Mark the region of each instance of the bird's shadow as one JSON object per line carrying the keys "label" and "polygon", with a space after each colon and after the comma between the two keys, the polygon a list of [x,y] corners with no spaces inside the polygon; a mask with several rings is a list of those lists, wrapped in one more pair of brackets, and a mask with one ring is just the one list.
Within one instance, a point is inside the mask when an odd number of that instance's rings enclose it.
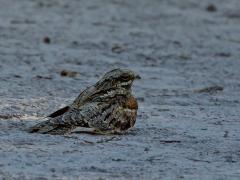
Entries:
{"label": "bird's shadow", "polygon": [[102,132],[96,131],[92,130],[94,131],[83,130],[80,130],[72,132],[72,134],[85,134],[92,135],[97,136],[95,135],[100,136],[108,136],[121,135],[119,136],[128,135],[136,135],[136,132],[132,130],[131,131],[121,132],[113,132],[115,133],[111,132]]}

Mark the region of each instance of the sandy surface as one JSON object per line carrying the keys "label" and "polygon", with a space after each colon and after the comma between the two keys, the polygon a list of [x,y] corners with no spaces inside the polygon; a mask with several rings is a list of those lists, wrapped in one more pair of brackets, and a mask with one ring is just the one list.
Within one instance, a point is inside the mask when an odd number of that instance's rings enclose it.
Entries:
{"label": "sandy surface", "polygon": [[[20,0],[1,0],[0,13],[0,156],[0,179],[143,179],[240,179],[240,10],[240,0],[225,1],[221,0],[130,0],[81,1],[73,0]],[[142,75],[142,80],[135,83],[133,90],[139,101],[140,108],[136,126],[123,136],[96,136],[85,134],[73,134],[66,136],[57,136],[34,134],[28,134],[25,129],[40,121],[42,117],[69,103],[84,89],[95,82],[106,72],[117,67],[129,68]],[[72,77],[60,76],[61,70],[74,71],[78,73]],[[206,9],[210,2],[216,6]]]}

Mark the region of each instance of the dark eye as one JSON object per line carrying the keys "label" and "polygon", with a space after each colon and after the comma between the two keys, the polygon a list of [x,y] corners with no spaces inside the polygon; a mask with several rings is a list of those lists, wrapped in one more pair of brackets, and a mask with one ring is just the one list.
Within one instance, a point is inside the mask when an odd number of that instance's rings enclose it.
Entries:
{"label": "dark eye", "polygon": [[129,76],[128,75],[124,75],[120,77],[122,78],[120,79],[127,81],[129,80]]}

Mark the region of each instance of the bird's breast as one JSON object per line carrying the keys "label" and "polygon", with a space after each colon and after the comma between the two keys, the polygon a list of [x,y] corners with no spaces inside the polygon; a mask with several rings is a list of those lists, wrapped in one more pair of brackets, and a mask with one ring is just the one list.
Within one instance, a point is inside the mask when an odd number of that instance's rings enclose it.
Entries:
{"label": "bird's breast", "polygon": [[132,95],[132,97],[128,98],[125,103],[124,107],[128,109],[135,110],[139,109],[138,108],[138,104],[136,98],[135,99]]}

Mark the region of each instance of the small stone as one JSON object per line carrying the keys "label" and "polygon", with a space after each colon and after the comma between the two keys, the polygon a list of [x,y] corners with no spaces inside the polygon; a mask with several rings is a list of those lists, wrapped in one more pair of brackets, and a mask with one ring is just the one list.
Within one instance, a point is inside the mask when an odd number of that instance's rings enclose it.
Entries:
{"label": "small stone", "polygon": [[46,44],[50,44],[51,43],[51,39],[47,36],[43,38],[43,42]]}
{"label": "small stone", "polygon": [[217,11],[217,9],[215,5],[213,4],[209,4],[206,9],[208,12],[213,12]]}

